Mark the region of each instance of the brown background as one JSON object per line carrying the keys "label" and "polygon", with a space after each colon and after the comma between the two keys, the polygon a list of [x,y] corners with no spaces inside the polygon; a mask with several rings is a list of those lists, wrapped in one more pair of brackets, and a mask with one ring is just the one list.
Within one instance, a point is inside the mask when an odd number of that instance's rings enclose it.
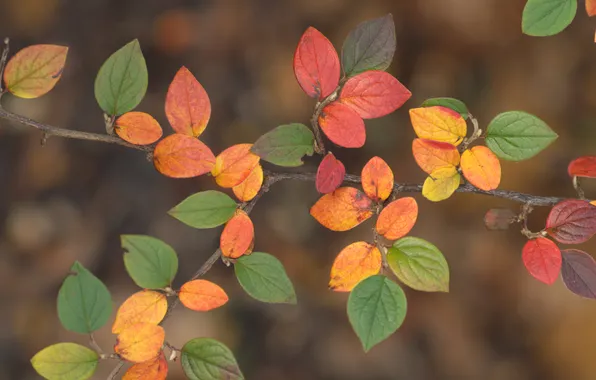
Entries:
{"label": "brown background", "polygon": [[[292,73],[292,56],[299,37],[310,24],[321,30],[339,48],[349,30],[362,21],[391,12],[397,25],[397,54],[389,70],[415,94],[405,106],[392,115],[367,122],[367,141],[363,150],[332,149],[353,174],[373,155],[379,155],[391,164],[398,181],[419,182],[425,178],[411,157],[411,142],[414,136],[406,111],[432,96],[452,96],[465,101],[484,127],[498,112],[519,109],[539,115],[561,136],[554,145],[534,159],[520,163],[503,162],[502,188],[547,195],[574,196],[565,168],[572,157],[596,153],[596,47],[593,42],[596,20],[588,20],[581,1],[575,23],[558,37],[533,38],[520,34],[522,0],[343,0],[222,0],[202,1],[180,0],[0,0],[0,36],[11,37],[13,52],[30,44],[53,43],[71,47],[64,75],[52,93],[35,100],[20,100],[8,95],[2,100],[7,109],[61,127],[102,133],[102,114],[93,96],[93,80],[103,60],[133,38],[139,38],[149,69],[150,82],[147,95],[138,109],[152,114],[170,131],[162,109],[168,83],[181,65],[186,65],[207,89],[213,106],[212,118],[202,139],[217,153],[231,144],[251,142],[278,124],[308,121],[314,102],[300,91]],[[596,379],[596,303],[570,294],[559,279],[551,288],[532,279],[525,271],[520,258],[524,240],[518,231],[486,232],[481,219],[488,208],[497,206],[518,208],[517,204],[478,195],[461,194],[435,205],[417,195],[421,215],[411,234],[430,240],[444,252],[450,265],[452,278],[450,294],[426,294],[407,290],[409,309],[405,324],[389,339],[365,355],[345,316],[346,295],[327,291],[328,273],[335,254],[352,241],[370,238],[370,222],[344,234],[327,231],[310,217],[308,209],[318,197],[312,183],[281,183],[261,200],[252,215],[256,226],[256,249],[276,255],[285,265],[298,293],[299,306],[272,306],[256,302],[242,292],[230,269],[219,263],[206,278],[218,282],[232,298],[227,306],[207,314],[178,309],[166,324],[167,340],[179,347],[192,337],[208,336],[221,340],[234,351],[248,380],[455,379]],[[55,299],[60,283],[74,260],[79,260],[110,286],[116,306],[137,289],[124,271],[119,233],[151,234],[175,246],[181,262],[177,285],[190,276],[217,247],[219,230],[196,231],[167,216],[166,211],[188,195],[215,186],[210,178],[174,180],[159,175],[141,153],[116,146],[54,138],[41,148],[40,133],[0,120],[0,379],[37,379],[27,360],[43,347],[59,341],[86,342],[86,338],[63,330],[56,316]],[[108,350],[115,341],[107,326],[98,333],[99,343]],[[532,216],[532,228],[541,229],[548,209],[538,209]],[[101,363],[94,379],[105,379],[115,363]],[[178,363],[171,365],[170,379],[184,378]],[[314,170],[316,160],[310,160],[307,169]],[[596,185],[587,189],[596,198]],[[596,252],[592,242],[584,249]]]}

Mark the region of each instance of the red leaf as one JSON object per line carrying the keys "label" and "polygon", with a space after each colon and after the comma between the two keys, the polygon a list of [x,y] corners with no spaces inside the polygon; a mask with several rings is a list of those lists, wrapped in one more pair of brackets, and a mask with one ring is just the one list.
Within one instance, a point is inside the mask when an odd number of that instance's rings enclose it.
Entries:
{"label": "red leaf", "polygon": [[539,238],[530,240],[526,243],[523,249],[522,258],[525,266],[530,274],[538,280],[547,284],[553,284],[559,274],[561,268],[562,260],[561,252],[557,245],[552,241],[546,238],[539,237]]}
{"label": "red leaf", "polygon": [[549,235],[559,242],[565,244],[580,244],[590,239],[596,232],[596,206],[592,205],[587,201],[574,199],[572,200],[566,200],[559,203],[553,207],[547,219],[546,228]]}
{"label": "red leaf", "polygon": [[341,102],[350,106],[364,119],[376,118],[387,115],[402,106],[412,95],[410,91],[404,86],[393,76],[383,71],[368,71],[350,78],[345,84],[342,89],[340,97]]}
{"label": "red leaf", "polygon": [[323,99],[332,93],[338,86],[340,73],[340,65],[338,55],[330,41],[321,33],[313,27],[309,27],[302,36],[297,47],[294,57],[294,71],[297,81],[306,94],[314,98]]}
{"label": "red leaf", "polygon": [[338,102],[333,102],[325,107],[322,111],[318,121],[321,128],[327,137],[334,143],[342,147],[349,148],[358,148],[363,146],[366,139],[366,134],[364,122],[360,116],[353,110],[349,107]]}
{"label": "red leaf", "polygon": [[563,264],[561,270],[562,279],[567,288],[574,293],[583,297],[596,299],[596,261],[588,254],[580,250],[572,249],[562,250]]}
{"label": "red leaf", "polygon": [[178,133],[198,137],[205,129],[210,118],[211,110],[210,100],[205,90],[188,69],[183,66],[176,74],[170,85],[166,96],[165,109],[166,116],[172,127]]}
{"label": "red leaf", "polygon": [[568,172],[571,177],[576,176],[581,177],[585,177],[596,178],[596,156],[586,156],[575,159],[571,162],[568,167]]}
{"label": "red leaf", "polygon": [[318,168],[316,178],[316,187],[318,192],[324,194],[332,192],[340,186],[344,179],[346,171],[342,162],[336,159],[333,153],[329,152],[321,162]]}

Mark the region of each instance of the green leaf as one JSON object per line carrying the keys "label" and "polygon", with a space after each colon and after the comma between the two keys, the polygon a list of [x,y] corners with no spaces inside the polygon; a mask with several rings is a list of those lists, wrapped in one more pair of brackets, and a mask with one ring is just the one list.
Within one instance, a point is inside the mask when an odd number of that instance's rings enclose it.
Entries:
{"label": "green leaf", "polygon": [[223,344],[213,339],[205,338],[196,338],[187,342],[183,347],[181,351],[181,362],[184,372],[189,379],[194,380],[218,380],[223,379],[236,380],[245,379],[232,352]]}
{"label": "green leaf", "polygon": [[445,292],[449,292],[449,270],[448,265],[443,255],[436,246],[422,239],[414,237],[406,237],[396,241],[388,251],[387,260],[390,267],[400,281],[414,289],[422,291],[434,292],[436,291]]}
{"label": "green leaf", "polygon": [[522,32],[531,36],[550,36],[558,33],[564,30],[574,19],[577,9],[577,0],[528,0],[523,11],[522,20]]}
{"label": "green leaf", "polygon": [[347,311],[350,322],[361,342],[366,353],[375,345],[386,339],[398,329],[405,319],[407,308],[406,296],[400,286],[382,275],[375,275],[367,278],[359,283],[352,291],[348,299]]}
{"label": "green leaf", "polygon": [[73,343],[59,343],[45,348],[37,353],[31,360],[33,366],[37,373],[49,380],[84,380],[90,378],[94,373],[98,363],[99,358],[96,352],[86,347]]}
{"label": "green leaf", "polygon": [[224,193],[218,191],[211,190],[196,193],[188,197],[168,212],[171,216],[192,227],[197,228],[211,228],[219,226],[227,222],[234,214],[238,205],[234,200]]}
{"label": "green leaf", "polygon": [[173,248],[162,241],[153,237],[141,235],[122,235],[121,240],[122,246],[127,252],[124,253],[124,261],[126,269],[132,279],[139,287],[149,289],[157,289],[169,286],[177,273],[178,265],[178,258]]}
{"label": "green leaf", "polygon": [[391,13],[382,17],[360,23],[355,29],[350,32],[343,44],[341,61],[344,72],[347,77],[369,70],[386,70],[389,66],[393,58],[396,46],[395,28],[393,19]]}
{"label": "green leaf", "polygon": [[521,111],[511,111],[497,115],[489,124],[487,129],[486,144],[499,158],[512,161],[520,161],[533,157],[552,143],[558,136],[541,120],[535,116]]}
{"label": "green leaf", "polygon": [[95,97],[102,110],[109,115],[120,115],[132,110],[139,104],[145,95],[148,83],[148,76],[146,63],[139,45],[139,41],[135,39],[111,55],[104,63],[100,69],[95,81]]}
{"label": "green leaf", "polygon": [[280,261],[270,254],[259,252],[253,252],[252,254],[243,256],[238,259],[234,265],[235,273],[240,284],[251,297],[263,302],[296,304],[297,300],[293,286],[285,271],[284,267]]}
{"label": "green leaf", "polygon": [[469,112],[466,105],[461,101],[457,99],[453,98],[445,97],[441,97],[437,98],[431,98],[424,101],[421,106],[423,107],[442,106],[448,108],[461,114],[464,119],[468,119]]}
{"label": "green leaf", "polygon": [[97,330],[107,323],[112,311],[112,301],[110,293],[106,286],[95,276],[84,267],[77,261],[71,266],[69,275],[64,281],[59,291],[57,302],[58,316],[65,329],[78,333],[87,334]]}
{"label": "green leaf", "polygon": [[305,155],[311,156],[314,151],[314,136],[310,129],[304,125],[299,123],[282,125],[263,135],[257,140],[251,148],[251,152],[259,156],[264,160],[279,166],[290,167],[297,167],[303,164],[302,157]]}

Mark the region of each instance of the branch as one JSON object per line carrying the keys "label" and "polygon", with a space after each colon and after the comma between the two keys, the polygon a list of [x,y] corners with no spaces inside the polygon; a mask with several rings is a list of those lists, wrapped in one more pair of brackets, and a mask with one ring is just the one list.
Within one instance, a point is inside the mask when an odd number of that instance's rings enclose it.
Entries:
{"label": "branch", "polygon": [[1,97],[5,90],[2,85],[3,81],[3,77],[4,71],[7,61],[9,50],[9,39],[10,38],[6,37],[3,42],[4,44],[0,58],[0,97]]}

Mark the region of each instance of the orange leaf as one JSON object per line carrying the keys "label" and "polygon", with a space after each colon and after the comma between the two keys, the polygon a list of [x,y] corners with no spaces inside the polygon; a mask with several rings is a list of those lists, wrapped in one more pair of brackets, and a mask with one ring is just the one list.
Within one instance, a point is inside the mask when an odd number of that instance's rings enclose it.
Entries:
{"label": "orange leaf", "polygon": [[183,66],[176,74],[170,85],[166,96],[165,109],[166,116],[172,127],[176,132],[196,137],[200,136],[205,129],[210,118],[211,110],[211,104],[208,95],[204,89],[189,70]]}
{"label": "orange leaf", "polygon": [[293,63],[294,71],[297,81],[306,94],[314,98],[323,99],[332,93],[338,85],[340,74],[340,64],[338,55],[330,41],[319,31],[313,27],[309,27],[302,36],[295,52]]}
{"label": "orange leaf", "polygon": [[218,185],[225,188],[232,188],[242,183],[250,175],[252,170],[259,164],[260,157],[250,152],[251,144],[239,144],[229,147],[218,155],[215,161],[215,165],[211,171],[212,174],[215,178]]}
{"label": "orange leaf", "polygon": [[224,305],[228,301],[228,297],[224,290],[216,284],[206,280],[199,279],[187,282],[182,286],[179,294],[179,298],[183,305],[192,310],[199,311],[208,311]]}
{"label": "orange leaf", "polygon": [[164,317],[168,306],[166,296],[156,291],[144,290],[136,293],[131,296],[119,307],[115,321],[112,327],[112,333],[118,334],[129,327],[139,322],[143,322],[155,324],[159,324]]}
{"label": "orange leaf", "polygon": [[417,163],[422,170],[429,174],[437,169],[445,167],[455,167],[459,165],[460,161],[460,155],[456,147],[449,143],[423,139],[418,138],[413,140],[412,148],[414,157]]}
{"label": "orange leaf", "polygon": [[318,123],[325,134],[332,142],[342,147],[349,148],[358,148],[364,145],[366,138],[365,124],[362,118],[350,107],[338,102],[333,102],[326,106],[322,111],[318,119]]}
{"label": "orange leaf", "polygon": [[253,199],[261,188],[263,181],[263,170],[260,164],[254,168],[246,179],[238,185],[232,188],[235,195],[239,200],[243,202],[247,202]]}
{"label": "orange leaf", "polygon": [[158,356],[150,360],[136,364],[135,364],[128,369],[122,378],[122,380],[165,380],[168,372],[168,364],[163,352],[162,350]]}
{"label": "orange leaf", "polygon": [[345,168],[342,162],[336,159],[332,152],[329,152],[322,160],[318,168],[316,176],[316,188],[318,192],[324,194],[329,193],[337,189],[343,182],[345,175]]}
{"label": "orange leaf", "polygon": [[8,62],[5,68],[4,75],[4,80],[7,90],[17,96],[23,98],[37,98],[47,93],[56,85],[62,74],[68,52],[68,48],[64,46],[50,45],[34,45],[25,48],[16,53]]}
{"label": "orange leaf", "polygon": [[568,173],[570,177],[576,176],[581,177],[596,178],[596,156],[583,156],[571,161],[568,167]]}
{"label": "orange leaf", "polygon": [[331,278],[329,284],[329,288],[333,290],[342,292],[351,291],[359,282],[368,277],[376,274],[380,271],[382,263],[382,258],[381,253],[378,248],[371,244],[364,242],[356,242],[347,246],[339,253],[334,262],[331,271]]}
{"label": "orange leaf", "polygon": [[476,146],[463,152],[461,159],[461,169],[466,179],[473,185],[480,189],[487,191],[492,190],[497,188],[500,182],[501,174],[501,168],[499,160],[493,152],[488,148],[484,146]]}
{"label": "orange leaf", "polygon": [[403,105],[411,96],[411,92],[389,73],[382,71],[378,71],[370,70],[352,77],[347,80],[342,89],[340,96],[340,101],[355,110],[360,117],[367,119],[382,117],[394,111]]}
{"label": "orange leaf", "polygon": [[586,0],[585,7],[586,5],[586,11],[588,15],[589,16],[591,17],[596,15],[596,0]]}
{"label": "orange leaf", "polygon": [[392,170],[384,160],[379,157],[372,157],[363,168],[361,175],[362,188],[368,197],[376,201],[383,201],[387,199],[393,190],[394,180],[394,176]]}
{"label": "orange leaf", "polygon": [[227,222],[220,237],[220,248],[224,257],[235,259],[251,251],[254,239],[254,226],[249,216],[242,210],[237,210],[235,215]]}
{"label": "orange leaf", "polygon": [[126,360],[136,363],[144,362],[155,358],[159,353],[165,338],[165,333],[163,327],[150,323],[144,322],[140,322],[122,331],[118,336],[116,345],[113,347],[116,353]]}
{"label": "orange leaf", "polygon": [[355,188],[349,187],[341,187],[332,193],[327,194],[321,197],[310,209],[310,214],[321,224],[327,228],[334,231],[346,231],[351,229],[371,217],[373,213],[371,209],[372,201],[362,192]]}
{"label": "orange leaf", "polygon": [[174,178],[189,178],[199,176],[212,170],[216,161],[212,151],[203,143],[199,140],[193,137],[176,133],[163,139],[156,145],[153,155],[154,164],[157,170],[166,176]]}
{"label": "orange leaf", "polygon": [[120,138],[132,144],[141,145],[146,145],[151,144],[160,139],[163,133],[162,129],[158,122],[149,114],[141,112],[128,112],[116,119],[114,126],[114,129]]}
{"label": "orange leaf", "polygon": [[377,232],[388,240],[396,240],[408,234],[413,227],[417,219],[418,213],[418,205],[414,198],[410,197],[405,197],[394,201],[385,207],[383,209],[379,215],[376,226]]}
{"label": "orange leaf", "polygon": [[457,146],[462,142],[467,133],[467,126],[464,118],[457,112],[445,107],[439,106],[434,106],[430,107],[424,107],[412,109],[409,111],[412,124],[417,135],[421,138],[450,143]]}

